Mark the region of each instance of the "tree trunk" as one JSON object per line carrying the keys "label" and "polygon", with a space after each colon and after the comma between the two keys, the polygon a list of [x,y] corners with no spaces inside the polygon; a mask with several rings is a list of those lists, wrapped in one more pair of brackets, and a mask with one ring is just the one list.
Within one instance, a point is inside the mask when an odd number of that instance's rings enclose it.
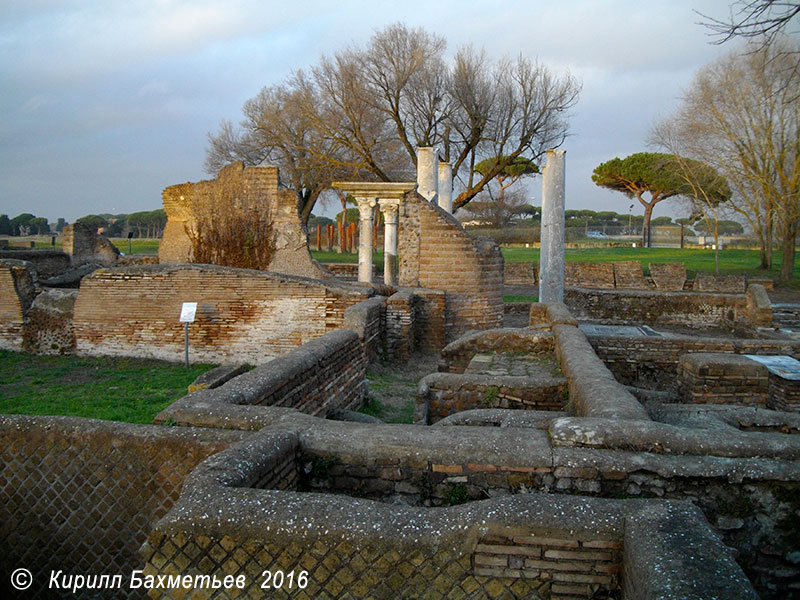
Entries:
{"label": "tree trunk", "polygon": [[768,212],[766,216],[765,249],[765,258],[766,264],[764,268],[768,269],[772,269],[773,237],[773,220],[771,211]]}
{"label": "tree trunk", "polygon": [[643,220],[642,241],[642,246],[646,248],[650,248],[650,222],[652,214],[653,208],[653,203],[644,203],[645,208]]}
{"label": "tree trunk", "polygon": [[795,254],[796,227],[791,227],[792,233],[785,234],[782,241],[782,262],[780,272],[780,281],[788,281],[792,279],[793,273]]}

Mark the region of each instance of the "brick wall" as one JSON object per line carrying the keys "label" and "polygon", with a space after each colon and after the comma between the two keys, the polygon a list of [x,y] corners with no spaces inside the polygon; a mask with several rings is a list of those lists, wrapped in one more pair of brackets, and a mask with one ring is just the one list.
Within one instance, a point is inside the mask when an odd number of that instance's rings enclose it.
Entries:
{"label": "brick wall", "polygon": [[420,287],[445,291],[446,341],[451,341],[469,330],[499,327],[503,321],[503,284],[504,262],[498,246],[490,240],[470,238],[455,218],[415,193],[410,193],[406,197],[400,216],[398,244],[399,264],[399,284],[404,287]]}
{"label": "brick wall", "polygon": [[256,364],[288,352],[305,343],[343,325],[345,308],[367,298],[373,291],[368,288],[264,272],[203,265],[160,265],[99,270],[83,280],[75,308],[75,329],[77,352],[88,354],[143,356],[179,361],[183,359],[184,345],[183,324],[178,321],[183,302],[198,302],[197,317],[189,326],[190,354],[192,361],[246,361]]}
{"label": "brick wall", "polygon": [[274,252],[268,265],[260,265],[261,269],[314,278],[327,278],[331,276],[311,257],[307,242],[307,233],[299,217],[296,194],[290,190],[279,189],[279,175],[277,167],[245,167],[241,161],[228,165],[220,170],[216,179],[176,185],[165,188],[162,194],[164,208],[168,219],[159,248],[159,259],[161,263],[191,263],[191,244],[186,228],[194,223],[196,207],[206,202],[235,202],[237,207],[243,210],[255,210],[265,208],[273,225],[273,238]]}
{"label": "brick wall", "polygon": [[769,393],[769,380],[767,367],[744,356],[732,354],[694,353],[682,355],[679,360],[676,381],[681,394],[681,401],[685,403],[734,404],[765,407]]}
{"label": "brick wall", "polygon": [[[302,468],[314,490],[347,491],[353,495],[244,490],[261,477],[268,454],[288,455],[296,442],[272,428],[198,466],[187,484],[191,488],[157,525],[142,549],[148,574],[170,573],[242,576],[245,586],[236,594],[257,595],[265,571],[294,573],[295,583],[282,582],[281,597],[313,598],[536,597],[564,600],[619,594],[622,572],[636,579],[637,589],[668,588],[672,597],[755,599],[753,589],[696,507],[683,502],[589,498],[572,495],[573,490],[600,492],[600,481],[631,486],[634,480],[645,484],[656,460],[674,463],[667,485],[657,480],[651,488],[662,495],[685,473],[698,471],[691,459],[676,469],[681,457],[646,459],[617,452],[604,467],[562,466],[578,457],[544,455],[544,432],[531,431],[526,437],[508,441],[509,432],[452,426],[433,433],[430,428],[373,426],[328,422],[313,428],[307,416],[297,422]],[[427,484],[430,490],[460,488],[482,497],[497,484],[517,493],[469,504],[436,509],[404,505],[397,498],[417,494]],[[153,590],[153,598],[181,598],[192,594],[191,587]],[[629,538],[646,533],[646,544],[660,548],[654,558]],[[527,492],[538,482],[564,493],[548,495]],[[704,499],[692,476],[685,481],[687,494]],[[469,444],[475,464],[455,457]],[[364,496],[388,498],[392,503],[367,501]],[[464,496],[445,492],[451,504]],[[695,566],[692,556],[702,555],[702,568]],[[296,582],[303,573],[302,589]],[[713,569],[715,578],[703,574]]]}
{"label": "brick wall", "polygon": [[473,558],[476,575],[496,577],[543,579],[553,581],[550,590],[551,598],[570,597],[584,598],[590,589],[609,591],[619,589],[623,545],[620,539],[591,539],[599,536],[565,535],[558,537],[554,533],[546,531],[538,535],[532,531],[525,534],[513,529],[494,528],[479,540]]}
{"label": "brick wall", "polygon": [[505,285],[527,285],[531,286],[538,285],[538,263],[530,262],[506,262],[504,265],[504,277]]}
{"label": "brick wall", "polygon": [[689,353],[702,352],[740,354],[786,354],[800,359],[800,343],[789,341],[750,339],[697,338],[674,335],[667,337],[618,337],[589,335],[587,338],[597,354],[620,383],[646,388],[668,388],[674,385],[680,356]]}
{"label": "brick wall", "polygon": [[371,361],[376,361],[384,354],[385,338],[385,330],[386,298],[382,296],[377,296],[352,305],[345,310],[343,327],[358,333],[360,339],[367,357]]}
{"label": "brick wall", "polygon": [[576,318],[609,324],[665,324],[698,327],[731,327],[739,319],[747,319],[747,298],[743,295],[635,291],[625,292],[571,288],[565,290],[565,303]]}
{"label": "brick wall", "polygon": [[31,250],[27,251],[19,250],[13,251],[0,251],[0,260],[6,259],[27,261],[32,264],[34,269],[40,278],[47,278],[59,275],[70,268],[70,256],[64,252],[57,250]]}
{"label": "brick wall", "polygon": [[417,333],[415,327],[416,315],[419,311],[420,298],[408,290],[395,293],[387,299],[385,311],[386,343],[386,359],[390,361],[395,360],[401,362],[406,362],[411,352],[415,350],[418,344]]}
{"label": "brick wall", "polygon": [[564,409],[567,399],[568,388],[566,379],[562,377],[531,377],[484,375],[467,375],[451,373],[434,373],[426,376],[420,381],[415,402],[414,422],[429,425],[458,412],[467,410],[497,408],[525,410],[559,411]]}
{"label": "brick wall", "polygon": [[30,263],[11,259],[2,259],[0,263],[0,348],[15,350],[21,350],[24,320],[34,298],[34,275]]}
{"label": "brick wall", "polygon": [[800,383],[796,380],[786,379],[771,372],[769,374],[769,397],[765,405],[773,410],[800,413]]}
{"label": "brick wall", "polygon": [[126,589],[130,572],[143,566],[138,551],[154,523],[166,514],[178,497],[185,477],[202,459],[247,436],[244,432],[197,431],[142,425],[131,425],[77,418],[0,416],[0,451],[3,467],[0,477],[0,541],[4,549],[0,554],[0,572],[6,576],[21,566],[33,572],[34,586],[26,593],[25,598],[53,598],[57,593],[46,588],[50,572],[60,570],[65,574],[121,574],[125,583],[123,589],[110,592],[114,597],[140,597],[140,592]]}
{"label": "brick wall", "polygon": [[[366,369],[367,361],[364,348],[356,332],[349,330],[337,330],[309,342],[290,353],[265,363],[248,372],[233,378],[216,388],[198,390],[178,400],[156,416],[154,423],[174,422],[179,424],[187,413],[200,411],[213,418],[215,411],[229,411],[238,407],[246,407],[246,411],[254,421],[258,422],[258,411],[254,407],[283,407],[295,409],[308,414],[324,416],[332,409],[356,410],[361,406],[365,393]],[[217,418],[218,426],[228,428],[249,428],[230,416]],[[264,426],[263,422],[252,427]]]}

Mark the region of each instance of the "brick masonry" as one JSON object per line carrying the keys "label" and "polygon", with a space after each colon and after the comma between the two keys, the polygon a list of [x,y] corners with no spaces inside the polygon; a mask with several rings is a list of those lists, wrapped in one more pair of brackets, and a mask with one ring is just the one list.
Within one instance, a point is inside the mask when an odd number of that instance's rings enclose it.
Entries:
{"label": "brick masonry", "polygon": [[0,348],[15,350],[20,350],[22,346],[22,336],[25,316],[33,302],[34,296],[35,272],[32,265],[24,261],[3,258],[0,262]]}
{"label": "brick masonry", "polygon": [[470,238],[454,217],[413,192],[407,195],[400,214],[398,243],[399,265],[399,283],[401,287],[419,287],[445,291],[445,341],[452,341],[468,330],[500,327],[503,321],[503,285],[504,261],[498,245],[490,240]]}
{"label": "brick masonry", "polygon": [[[120,574],[127,580],[132,570],[142,566],[139,549],[155,522],[168,512],[179,496],[185,476],[204,458],[247,436],[245,432],[198,431],[143,425],[132,425],[76,418],[0,416],[0,454],[3,466],[0,483],[0,540],[4,549],[0,554],[0,572],[7,574],[23,565],[31,571],[36,585],[26,594],[25,598],[53,598],[55,593],[45,585],[51,571],[88,575],[105,573]],[[140,597],[140,591],[122,589],[113,591],[114,597]]]}
{"label": "brick masonry", "polygon": [[800,346],[799,342],[755,339],[708,338],[673,335],[666,337],[619,337],[590,335],[586,336],[594,350],[620,383],[646,388],[668,389],[675,384],[680,356],[685,354],[700,352],[738,354],[782,354],[800,358]]}
{"label": "brick masonry", "polygon": [[263,272],[205,265],[160,265],[99,270],[84,279],[75,306],[74,321],[77,351],[86,354],[144,356],[178,361],[183,359],[184,345],[183,324],[178,320],[183,302],[198,302],[197,317],[189,326],[190,354],[193,361],[223,362],[228,361],[259,363],[288,352],[306,342],[342,326],[346,308],[365,299],[374,293],[371,288]]}
{"label": "brick masonry", "polygon": [[765,407],[769,394],[769,373],[765,366],[746,357],[733,354],[695,353],[680,356],[677,371],[677,383],[683,403],[740,404]]}
{"label": "brick masonry", "polygon": [[308,248],[307,233],[300,220],[297,209],[297,195],[289,189],[279,189],[279,175],[277,167],[245,167],[242,162],[235,162],[221,169],[216,179],[170,186],[162,194],[164,208],[168,219],[159,248],[159,260],[162,264],[191,262],[191,243],[186,230],[195,221],[194,206],[205,201],[217,201],[221,198],[234,198],[238,206],[245,210],[249,207],[267,207],[273,226],[273,242],[275,250],[269,264],[260,266],[261,269],[308,277],[325,279],[332,276],[312,258]]}
{"label": "brick masonry", "polygon": [[[247,413],[252,422],[258,423],[259,411],[254,407],[284,407],[324,417],[333,409],[356,410],[362,405],[365,393],[366,370],[367,360],[364,346],[357,333],[351,330],[336,330],[309,342],[289,353],[265,363],[212,389],[200,389],[178,400],[156,416],[155,423],[179,422],[187,412],[205,412],[213,418],[217,413],[239,409]],[[251,428],[229,414],[228,418],[218,418],[219,426],[227,428]]]}
{"label": "brick masonry", "polygon": [[[649,489],[655,495],[671,494],[685,485],[687,495],[704,497],[693,474],[704,468],[671,456],[670,477],[651,479],[653,466],[661,459],[643,459],[618,452],[600,468],[559,458],[542,456],[545,433],[533,430],[524,439],[508,440],[509,434],[496,429],[458,428],[375,427],[331,422],[309,429],[308,416],[282,425],[303,431],[293,443],[289,435],[266,430],[251,440],[223,452],[194,471],[190,491],[155,528],[142,549],[147,574],[171,573],[243,576],[247,587],[236,594],[256,595],[265,570],[305,575],[303,588],[283,586],[281,598],[492,598],[541,597],[553,600],[587,599],[619,590],[623,570],[642,588],[653,586],[670,589],[674,597],[707,597],[753,599],[756,594],[695,506],[678,502],[600,499],[574,496],[570,492],[620,494],[619,489]],[[483,491],[497,484],[524,492],[544,483],[561,494],[520,493],[477,503],[436,509],[398,504],[392,494],[413,494],[417,485]],[[268,454],[292,455],[299,441],[301,485],[319,491],[349,490],[355,497],[248,489],[257,480],[273,481],[261,473],[285,468],[285,458],[265,459]],[[647,543],[658,546],[659,554],[645,561],[626,556],[627,545],[647,531]],[[191,589],[159,589],[152,597],[177,598],[193,594]],[[475,464],[455,458],[458,444],[471,444]],[[691,560],[700,552],[705,569],[713,568],[717,577],[706,578]],[[382,495],[393,504],[364,500]],[[673,522],[686,534],[674,536]],[[444,492],[452,500],[462,495]],[[428,485],[416,473],[429,477]]]}
{"label": "brick masonry", "polygon": [[61,274],[70,267],[70,256],[64,252],[57,250],[18,250],[0,251],[0,262],[5,259],[18,260],[29,262],[40,278],[47,278],[56,276]]}
{"label": "brick masonry", "polygon": [[574,316],[579,319],[584,319],[606,324],[654,324],[677,325],[695,327],[732,327],[739,319],[748,319],[747,300],[745,295],[643,291],[592,290],[583,288],[570,288],[565,291],[565,302]]}

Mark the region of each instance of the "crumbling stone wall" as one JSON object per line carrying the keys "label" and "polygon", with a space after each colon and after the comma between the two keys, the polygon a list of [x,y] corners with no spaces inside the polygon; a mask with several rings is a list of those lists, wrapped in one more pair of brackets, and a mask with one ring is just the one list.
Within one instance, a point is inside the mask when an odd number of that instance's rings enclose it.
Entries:
{"label": "crumbling stone wall", "polygon": [[498,245],[489,239],[471,239],[454,217],[414,192],[407,194],[399,218],[398,252],[399,256],[399,283],[401,287],[420,287],[445,291],[446,339],[448,343],[469,330],[500,327],[503,320],[503,285],[504,261]]}
{"label": "crumbling stone wall", "polygon": [[523,285],[533,286],[538,285],[538,263],[530,262],[506,262],[504,265],[504,277],[505,285]]}
{"label": "crumbling stone wall", "polygon": [[677,335],[666,337],[641,336],[637,337],[621,337],[597,335],[586,336],[595,352],[614,375],[617,380],[624,384],[645,388],[669,389],[675,384],[679,359],[684,354],[699,352],[764,355],[784,354],[800,359],[800,343],[791,341],[753,339],[709,338]]}
{"label": "crumbling stone wall", "polygon": [[749,316],[746,296],[742,294],[723,294],[639,291],[600,290],[580,288],[567,288],[565,292],[565,303],[576,318],[607,324],[626,324],[631,323],[656,325],[660,324],[699,327],[733,327],[739,319],[747,320]]}
{"label": "crumbling stone wall", "polygon": [[[525,493],[440,509],[373,502],[336,494],[308,494],[250,487],[284,457],[300,456],[304,472],[318,489],[351,486],[360,480],[368,486],[382,482],[395,490],[416,486],[416,469],[432,475],[444,486],[463,486],[468,471],[485,485],[492,478],[510,483],[539,475],[541,469],[522,466],[519,455],[537,456],[539,435],[532,435],[519,446],[504,431],[446,427],[437,434],[413,426],[368,428],[362,425],[327,422],[317,428],[306,417],[284,421],[283,425],[303,431],[297,435],[265,429],[259,435],[208,460],[195,470],[178,504],[158,524],[142,549],[148,575],[170,573],[242,576],[244,585],[236,594],[258,593],[266,572],[294,573],[293,583],[282,582],[280,593],[290,597],[365,598],[390,597],[538,597],[567,600],[620,592],[622,570],[636,579],[637,598],[656,600],[658,589],[669,589],[675,597],[757,598],[753,589],[697,509],[681,502],[623,501],[561,495],[553,496]],[[625,558],[630,543],[646,531],[660,552],[646,561]],[[178,598],[193,593],[191,588],[168,587],[152,592],[155,598]],[[456,445],[470,443],[476,451],[474,465],[456,458]],[[716,577],[706,577],[703,570],[713,567]],[[678,526],[684,535],[669,535]],[[365,486],[355,493],[370,494]]]}
{"label": "crumbling stone wall", "polygon": [[138,552],[154,523],[167,513],[177,499],[187,474],[203,459],[246,437],[246,432],[206,430],[192,431],[186,429],[124,424],[80,418],[0,416],[0,450],[3,466],[0,476],[0,541],[4,549],[0,554],[0,572],[7,576],[22,565],[33,573],[34,586],[24,594],[26,598],[53,598],[59,593],[48,588],[50,573],[60,571],[64,575],[121,574],[124,582],[124,588],[106,592],[106,597],[138,598],[142,590],[130,590],[127,585],[132,570],[141,568],[142,562]]}
{"label": "crumbling stone wall", "polygon": [[695,353],[680,356],[677,372],[677,384],[682,402],[688,403],[731,404],[741,404],[765,407],[769,394],[769,373],[765,366],[744,356],[732,354]]}
{"label": "crumbling stone wall", "polygon": [[73,322],[74,305],[78,294],[77,290],[48,289],[43,291],[35,298],[30,309],[27,314],[23,330],[23,346],[26,351],[41,354],[68,354],[74,352],[76,343]]}
{"label": "crumbling stone wall", "polygon": [[343,327],[356,332],[359,336],[367,357],[371,361],[377,361],[384,353],[386,342],[385,317],[386,313],[385,308],[386,298],[382,296],[375,296],[346,308],[344,315]]}
{"label": "crumbling stone wall", "polygon": [[164,263],[187,263],[192,261],[190,240],[186,230],[195,221],[194,206],[201,201],[212,201],[221,197],[233,197],[239,209],[246,211],[253,207],[267,205],[273,226],[273,236],[274,252],[269,264],[259,268],[283,273],[315,278],[330,278],[330,274],[311,258],[307,242],[307,233],[299,217],[296,194],[289,189],[279,189],[279,175],[277,167],[245,167],[242,162],[235,162],[221,169],[215,179],[176,185],[165,188],[162,194],[164,208],[168,219],[159,248],[159,262]]}
{"label": "crumbling stone wall", "polygon": [[[218,422],[220,427],[249,429],[262,427],[269,423],[269,418],[259,419],[259,411],[254,411],[252,407],[284,407],[324,417],[333,409],[356,410],[363,404],[366,388],[366,353],[357,333],[351,330],[337,330],[309,342],[290,353],[267,362],[212,389],[199,389],[180,399],[156,416],[154,423],[181,422],[189,414],[196,414],[198,405],[204,407],[207,422]],[[228,414],[220,419],[219,414]]]}
{"label": "crumbling stone wall", "polygon": [[70,256],[64,252],[59,250],[46,250],[38,249],[36,250],[16,250],[0,251],[0,260],[8,259],[25,261],[32,264],[34,269],[40,278],[47,278],[56,276],[61,274],[70,268]]}
{"label": "crumbling stone wall", "polygon": [[3,258],[0,262],[0,348],[19,350],[22,346],[22,337],[25,317],[33,301],[35,294],[35,273],[31,264],[24,261]]}
{"label": "crumbling stone wall", "polygon": [[183,302],[198,302],[196,321],[189,325],[190,354],[193,361],[223,362],[228,361],[260,363],[293,350],[304,343],[342,326],[346,308],[371,296],[374,292],[372,288],[331,281],[327,282],[267,272],[202,265],[156,265],[99,270],[85,278],[75,305],[74,320],[77,352],[89,354],[150,357],[179,361],[184,358],[184,326],[178,320]]}
{"label": "crumbling stone wall", "polygon": [[62,232],[62,248],[65,253],[70,256],[72,266],[78,266],[89,263],[94,263],[106,266],[113,266],[117,261],[120,255],[119,250],[104,236],[97,234],[95,229],[84,223],[76,222],[76,223],[65,226]]}

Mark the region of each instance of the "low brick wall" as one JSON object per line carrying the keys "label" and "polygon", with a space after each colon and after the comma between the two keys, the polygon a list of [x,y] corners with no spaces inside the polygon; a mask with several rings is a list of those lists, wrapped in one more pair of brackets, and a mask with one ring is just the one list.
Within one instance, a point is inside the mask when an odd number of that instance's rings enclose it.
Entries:
{"label": "low brick wall", "polygon": [[608,369],[595,353],[584,335],[574,324],[553,324],[553,331],[556,352],[562,365],[562,369],[569,380],[569,397],[576,414],[583,416],[616,419],[649,420],[649,415],[636,398],[621,386]]}
{"label": "low brick wall", "polygon": [[51,572],[60,572],[65,576],[77,575],[120,574],[125,583],[121,590],[107,591],[103,597],[139,598],[142,591],[126,589],[131,572],[142,567],[143,562],[138,552],[155,522],[170,510],[181,491],[184,479],[201,460],[250,435],[245,432],[188,429],[125,424],[77,418],[0,416],[0,445],[3,467],[0,477],[0,542],[4,548],[0,555],[0,572],[5,577],[21,566],[32,572],[34,585],[23,597],[49,599],[61,595],[47,588]]}
{"label": "low brick wall", "polygon": [[[324,263],[323,267],[337,278],[350,281],[357,281],[359,266],[357,263]],[[373,264],[372,274],[374,280],[378,275],[376,266]]]}
{"label": "low brick wall", "polygon": [[505,285],[510,285],[533,286],[538,285],[538,263],[528,262],[506,262],[504,266],[504,281]]}
{"label": "low brick wall", "polygon": [[[267,573],[282,572],[281,596],[302,598],[445,597],[524,597],[534,594],[552,600],[595,597],[602,591],[617,593],[623,585],[636,585],[644,600],[659,598],[657,591],[669,588],[672,598],[756,599],[754,590],[697,508],[682,502],[630,500],[624,501],[559,495],[521,494],[433,510],[424,507],[398,506],[335,494],[315,494],[243,488],[262,477],[266,455],[292,456],[294,441],[285,434],[265,430],[256,438],[219,454],[195,469],[178,504],[158,523],[142,550],[148,575],[171,573],[241,577],[242,587],[229,596],[259,593]],[[503,443],[503,433],[449,427],[451,441],[438,436],[437,450],[432,448],[433,438],[410,439],[405,430],[414,426],[369,428],[378,438],[353,433],[365,426],[328,422],[320,428],[303,419],[295,422],[306,473],[317,473],[317,480],[353,485],[347,472],[379,473],[379,481],[401,481],[410,463],[457,486],[465,479],[466,467],[482,478],[531,476],[533,469],[495,467],[490,464],[461,465],[450,458],[460,452],[452,441],[464,437],[477,449],[497,445],[496,459],[521,453],[512,441]],[[659,548],[659,555],[649,562],[630,555],[630,546],[646,532],[650,544]],[[194,592],[192,586],[153,589],[153,598],[181,598]],[[622,571],[636,580],[630,584],[620,580]],[[680,536],[670,535],[676,526],[686,533]],[[712,568],[715,578],[705,575]]]}
{"label": "low brick wall", "polygon": [[563,410],[567,402],[568,388],[566,379],[562,377],[539,378],[485,375],[469,375],[449,373],[435,373],[426,376],[419,382],[414,411],[414,422],[431,425],[448,416],[458,412],[474,409],[502,408],[507,409],[557,411]]}
{"label": "low brick wall", "polygon": [[769,372],[765,366],[744,356],[732,354],[695,353],[680,356],[677,371],[677,383],[682,401],[687,403],[740,404],[765,407],[769,394]]}
{"label": "low brick wall", "polygon": [[[254,428],[261,428],[268,423],[258,421],[258,407],[282,407],[295,409],[308,414],[325,416],[330,409],[354,410],[360,407],[364,399],[367,361],[364,348],[356,332],[349,330],[338,330],[307,343],[295,351],[266,363],[215,388],[198,390],[173,403],[156,417],[155,423],[180,422],[183,414],[205,413],[214,421],[216,411],[223,414],[238,407],[244,408],[255,420]],[[251,428],[231,419],[216,416],[221,426],[228,428]]]}
{"label": "low brick wall", "polygon": [[41,279],[57,276],[69,269],[71,265],[70,256],[61,250],[9,250],[7,251],[0,251],[0,261],[5,259],[26,261],[30,263],[38,275]]}
{"label": "low brick wall", "polygon": [[800,359],[800,342],[756,339],[710,338],[676,335],[665,337],[646,336],[634,337],[621,337],[591,335],[586,336],[594,350],[618,381],[624,384],[645,388],[668,389],[674,386],[677,375],[677,368],[680,357],[685,354],[700,352],[736,354],[773,355],[788,355]]}
{"label": "low brick wall", "polygon": [[192,360],[212,362],[246,361],[257,364],[291,351],[304,343],[343,326],[345,309],[373,295],[373,288],[265,272],[206,265],[157,265],[150,266],[102,269],[85,278],[75,305],[74,321],[77,351],[83,354],[137,356],[183,361],[184,345],[183,324],[178,320],[183,302],[198,302],[197,317],[189,326],[190,356]]}
{"label": "low brick wall", "polygon": [[383,355],[386,343],[385,327],[386,309],[386,298],[382,296],[376,296],[350,306],[345,310],[343,324],[343,328],[355,331],[362,342],[368,361],[376,361]]}
{"label": "low brick wall", "polygon": [[748,319],[746,295],[668,292],[600,290],[591,290],[583,288],[566,288],[565,293],[565,303],[576,318],[606,324],[628,324],[632,323],[658,325],[676,325],[696,327],[731,327],[740,319]]}
{"label": "low brick wall", "polygon": [[442,351],[443,366],[439,369],[449,373],[463,373],[476,353],[491,351],[520,352],[532,353],[553,351],[554,345],[552,332],[545,329],[522,329],[502,328],[468,334],[449,344]]}

